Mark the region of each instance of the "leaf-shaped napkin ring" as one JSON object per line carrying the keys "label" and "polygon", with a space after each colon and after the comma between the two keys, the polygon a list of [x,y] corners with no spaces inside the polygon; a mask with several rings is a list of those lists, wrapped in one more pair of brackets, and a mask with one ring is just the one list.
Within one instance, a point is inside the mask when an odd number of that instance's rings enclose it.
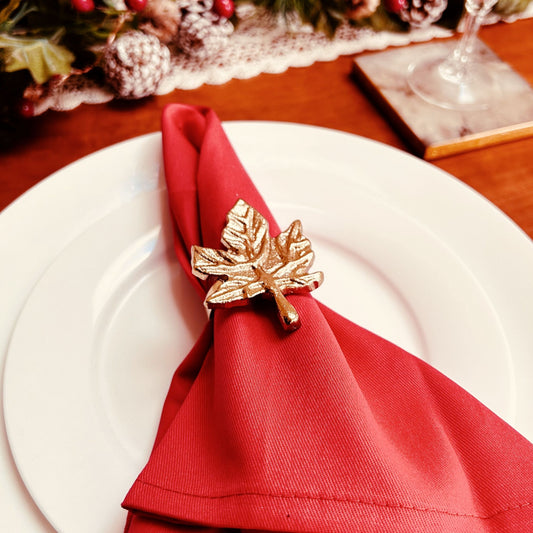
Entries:
{"label": "leaf-shaped napkin ring", "polygon": [[302,228],[299,220],[294,221],[288,229],[274,238],[270,236],[268,223],[263,216],[245,202],[240,199],[228,213],[225,227],[220,240],[227,250],[219,250],[197,246],[193,246],[191,250],[193,274],[202,279],[212,276],[218,278],[208,292],[205,300],[208,308],[227,307],[246,304],[250,298],[260,295],[267,295],[274,298],[283,327],[291,331],[297,329],[300,324],[297,312],[283,295],[313,291],[323,282],[323,272],[307,273],[314,259],[310,241],[302,235]]}

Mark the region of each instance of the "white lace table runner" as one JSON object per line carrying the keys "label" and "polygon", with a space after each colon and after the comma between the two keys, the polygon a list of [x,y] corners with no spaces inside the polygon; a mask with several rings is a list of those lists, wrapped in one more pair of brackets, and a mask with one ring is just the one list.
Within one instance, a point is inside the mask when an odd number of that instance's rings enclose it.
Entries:
{"label": "white lace table runner", "polygon": [[[309,66],[317,61],[331,61],[342,55],[349,55],[368,50],[379,50],[391,46],[399,46],[452,35],[452,31],[436,26],[405,32],[375,31],[369,28],[355,28],[346,24],[340,28],[332,40],[306,26],[288,27],[284,24],[277,24],[270,19],[258,16],[254,7],[242,4],[239,8],[239,24],[226,47],[207,61],[193,58],[180,54],[172,58],[172,68],[168,76],[161,83],[156,94],[167,94],[176,89],[193,89],[205,84],[222,84],[232,79],[247,79],[263,73],[280,73],[291,67]],[[35,114],[40,114],[49,109],[61,111],[71,110],[83,103],[105,103],[116,97],[110,89],[82,76],[72,76],[36,104]],[[532,8],[520,17],[533,15]]]}

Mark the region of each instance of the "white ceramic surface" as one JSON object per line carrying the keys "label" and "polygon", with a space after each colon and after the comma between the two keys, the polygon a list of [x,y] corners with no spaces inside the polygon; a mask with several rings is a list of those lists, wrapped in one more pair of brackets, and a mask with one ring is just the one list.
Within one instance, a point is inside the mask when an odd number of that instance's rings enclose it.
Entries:
{"label": "white ceramic surface", "polygon": [[[119,502],[147,456],[170,375],[196,337],[204,321],[204,311],[173,258],[160,165],[160,138],[156,133],[112,147],[64,169],[24,196],[0,216],[1,245],[13,260],[1,273],[9,296],[3,304],[10,319],[0,332],[2,353],[9,352],[4,378],[4,412],[15,460],[32,497],[57,530],[67,532],[120,531],[124,517]],[[283,227],[299,217],[317,252],[316,266],[326,273],[326,282],[315,294],[331,307],[425,359],[452,377],[532,440],[531,408],[533,369],[527,353],[532,353],[533,283],[533,243],[489,203],[456,180],[425,163],[383,145],[338,132],[296,125],[251,122],[225,124],[236,150]],[[25,531],[48,531],[17,477],[6,443],[2,442],[1,468],[9,479],[10,512],[0,520]],[[30,213],[41,220],[44,228],[35,228],[28,219]]]}

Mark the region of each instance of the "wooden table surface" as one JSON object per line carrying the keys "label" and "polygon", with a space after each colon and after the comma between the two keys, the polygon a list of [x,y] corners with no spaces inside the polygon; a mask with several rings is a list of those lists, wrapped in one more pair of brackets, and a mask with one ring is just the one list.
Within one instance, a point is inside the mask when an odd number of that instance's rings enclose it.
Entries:
{"label": "wooden table surface", "polygon": [[[205,105],[214,108],[222,120],[262,120],[285,121],[317,125],[353,133],[409,151],[406,145],[350,77],[352,57],[344,56],[335,61],[316,63],[310,67],[290,69],[283,74],[264,74],[248,80],[234,80],[218,86],[203,86],[195,90],[179,91],[134,102],[115,102],[99,105],[83,105],[70,112],[48,112],[33,119],[27,137],[10,151],[0,154],[0,209],[4,208],[28,189],[53,172],[83,156],[114,143],[159,129],[161,110],[166,103],[175,102]],[[533,137],[445,158],[433,163],[474,188],[502,210],[533,239]],[[533,40],[533,18],[508,24],[502,23],[483,28],[480,36],[501,58],[509,63],[533,85]]]}

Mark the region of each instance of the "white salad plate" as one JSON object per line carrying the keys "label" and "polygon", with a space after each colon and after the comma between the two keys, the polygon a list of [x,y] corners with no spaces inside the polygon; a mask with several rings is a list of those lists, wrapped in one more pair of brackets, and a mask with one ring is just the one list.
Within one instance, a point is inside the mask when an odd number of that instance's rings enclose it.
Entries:
{"label": "white salad plate", "polygon": [[[0,444],[0,473],[9,488],[0,500],[0,530],[120,533],[126,516],[119,504],[148,457],[169,381],[206,322],[205,310],[174,257],[162,168],[160,134],[150,134],[104,149],[61,170],[22,196],[0,216],[0,277],[2,285],[0,355],[5,363],[3,374],[3,412],[7,433]],[[326,280],[315,296],[340,313],[424,359],[451,377],[533,441],[533,242],[490,202],[451,176],[407,154],[375,142],[339,132],[294,124],[257,122],[227,122],[225,128],[240,158],[283,228],[298,217],[317,254],[314,269],[324,271]]]}

